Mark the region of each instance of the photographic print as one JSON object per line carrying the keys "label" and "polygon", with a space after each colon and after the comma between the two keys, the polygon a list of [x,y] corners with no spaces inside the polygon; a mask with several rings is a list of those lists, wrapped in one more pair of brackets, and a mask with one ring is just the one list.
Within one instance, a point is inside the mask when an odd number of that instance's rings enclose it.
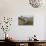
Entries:
{"label": "photographic print", "polygon": [[18,17],[18,24],[21,25],[33,25],[33,16],[31,17],[27,17],[22,16]]}

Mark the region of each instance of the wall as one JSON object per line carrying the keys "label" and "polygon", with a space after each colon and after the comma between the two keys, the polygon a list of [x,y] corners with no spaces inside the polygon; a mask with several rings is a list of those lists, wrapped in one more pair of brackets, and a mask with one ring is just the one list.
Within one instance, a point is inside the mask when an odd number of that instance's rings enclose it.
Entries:
{"label": "wall", "polygon": [[[17,40],[26,40],[29,39],[29,37],[31,37],[35,34],[37,35],[37,39],[39,39],[39,40],[44,40],[46,38],[44,37],[44,33],[45,33],[45,28],[44,28],[45,27],[45,21],[44,21],[45,19],[44,18],[45,18],[46,10],[45,8],[33,8],[29,5],[29,1],[28,0],[0,0],[0,15],[1,17],[6,16],[6,17],[13,17],[12,27],[11,28],[10,31],[7,32],[10,33],[12,36],[15,37]],[[33,26],[20,26],[18,25],[18,18],[19,16],[23,15],[23,16],[33,16],[34,17],[34,25]],[[0,39],[2,39],[2,36],[0,36]],[[0,33],[2,35],[1,33]],[[2,31],[1,31],[2,32]]]}

